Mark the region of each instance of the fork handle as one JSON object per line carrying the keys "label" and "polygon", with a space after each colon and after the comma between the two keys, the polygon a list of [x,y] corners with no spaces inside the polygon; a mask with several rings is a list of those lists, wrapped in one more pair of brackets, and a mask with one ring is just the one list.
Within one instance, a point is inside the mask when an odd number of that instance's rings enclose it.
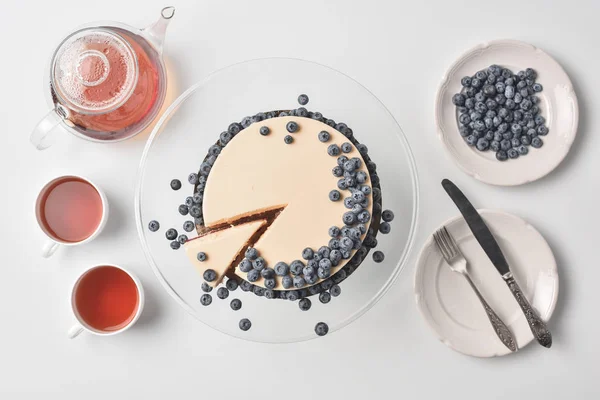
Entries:
{"label": "fork handle", "polygon": [[497,336],[505,346],[513,352],[517,351],[516,342],[510,330],[506,325],[489,305],[480,292],[468,274],[464,274],[467,280],[479,299]]}
{"label": "fork handle", "polygon": [[531,331],[538,342],[543,346],[547,348],[550,348],[552,344],[552,336],[545,323],[535,311],[521,290],[511,273],[503,277],[525,316]]}

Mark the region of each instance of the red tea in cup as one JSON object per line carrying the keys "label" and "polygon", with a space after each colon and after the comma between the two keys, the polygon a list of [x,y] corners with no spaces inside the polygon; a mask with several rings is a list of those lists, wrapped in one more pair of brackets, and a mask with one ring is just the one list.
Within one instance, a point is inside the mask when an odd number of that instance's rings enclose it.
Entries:
{"label": "red tea in cup", "polygon": [[104,209],[102,197],[96,188],[89,182],[81,178],[73,176],[65,176],[52,181],[43,189],[38,198],[36,213],[41,227],[50,238],[62,243],[75,243],[83,241],[91,237],[98,229],[103,219]]}
{"label": "red tea in cup", "polygon": [[138,310],[140,306],[140,294],[136,282],[126,271],[114,266],[100,266],[91,269],[82,275],[74,289],[72,300],[74,310],[79,320],[93,330],[105,333],[119,331],[131,324],[138,314]]}

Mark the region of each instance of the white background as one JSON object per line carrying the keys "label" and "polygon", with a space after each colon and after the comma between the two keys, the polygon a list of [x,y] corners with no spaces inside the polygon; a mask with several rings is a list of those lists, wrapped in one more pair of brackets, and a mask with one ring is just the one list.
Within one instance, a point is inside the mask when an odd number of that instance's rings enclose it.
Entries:
{"label": "white background", "polygon": [[[421,185],[421,209],[416,245],[402,274],[384,299],[354,324],[324,338],[294,345],[263,345],[233,339],[211,330],[184,312],[162,288],[145,261],[137,237],[133,212],[134,180],[144,141],[142,137],[114,145],[96,145],[65,135],[61,143],[42,153],[30,146],[27,136],[47,109],[42,84],[45,64],[55,45],[76,25],[95,20],[118,20],[140,27],[152,22],[166,4],[158,0],[42,1],[3,0],[1,4],[0,109],[3,123],[0,150],[1,203],[0,212],[0,399],[86,398],[155,399],[172,398],[269,398],[308,399],[369,398],[522,399],[561,398],[595,399],[599,398],[600,270],[597,257],[600,216],[596,200],[600,187],[600,120],[595,110],[600,110],[600,56],[597,40],[600,35],[600,1],[480,1],[257,1],[176,1],[177,12],[169,29],[165,51],[175,77],[177,94],[219,67],[247,59],[270,56],[291,56],[320,62],[349,74],[374,92],[402,125],[415,154]],[[559,265],[560,297],[550,326],[555,338],[551,351],[532,345],[514,355],[495,359],[473,359],[454,352],[437,341],[416,310],[412,290],[415,258],[424,239],[438,224],[457,213],[453,205],[444,196],[439,183],[444,176],[454,179],[480,207],[503,209],[524,217],[543,233],[554,250]],[[447,66],[465,50],[484,40],[510,38],[528,41],[555,56],[573,80],[581,110],[579,135],[567,160],[547,178],[524,187],[500,188],[481,184],[464,175],[445,154],[434,132],[433,105],[435,91]],[[48,179],[63,172],[84,174],[106,189],[112,209],[106,232],[88,246],[60,250],[51,260],[42,260],[39,250],[45,238],[37,229],[32,211],[37,189]],[[70,323],[69,288],[78,274],[89,266],[104,262],[121,264],[138,273],[147,291],[147,306],[138,324],[125,334],[107,339],[85,334],[71,342],[65,335]]]}

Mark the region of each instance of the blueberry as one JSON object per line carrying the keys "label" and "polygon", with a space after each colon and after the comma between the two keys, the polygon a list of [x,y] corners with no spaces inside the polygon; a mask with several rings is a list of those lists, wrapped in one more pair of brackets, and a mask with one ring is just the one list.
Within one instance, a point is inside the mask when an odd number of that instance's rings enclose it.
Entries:
{"label": "blueberry", "polygon": [[291,135],[286,135],[284,138],[284,142],[287,144],[289,144],[293,143],[294,139]]}
{"label": "blueberry", "polygon": [[292,291],[287,292],[287,299],[291,301],[295,301],[299,299],[299,296],[298,291],[294,290],[290,290]]}
{"label": "blueberry", "polygon": [[217,297],[221,299],[226,299],[229,295],[229,290],[225,287],[220,287],[217,291]]}
{"label": "blueberry", "polygon": [[333,264],[330,258],[322,258],[319,262],[319,268],[325,269],[327,270],[331,269]]}
{"label": "blueberry", "polygon": [[472,79],[471,77],[467,76],[466,76],[462,78],[461,81],[462,86],[466,87],[470,87]]}
{"label": "blueberry", "polygon": [[339,201],[341,197],[341,195],[339,191],[337,190],[331,190],[329,193],[329,200],[334,201]]}
{"label": "blueberry", "polygon": [[297,276],[295,276],[293,280],[294,286],[295,288],[299,289],[304,287],[305,285],[306,287],[306,280],[303,279],[305,278],[299,275]]}
{"label": "blueberry", "polygon": [[257,296],[264,296],[265,290],[264,288],[258,286],[254,286],[252,289],[253,293]]}
{"label": "blueberry", "polygon": [[484,138],[480,138],[477,142],[477,149],[481,151],[485,151],[489,149],[490,143],[489,141]]}
{"label": "blueberry", "polygon": [[523,97],[520,93],[516,93],[514,97],[514,99],[515,103],[519,104],[520,103],[523,101]]}
{"label": "blueberry", "polygon": [[341,260],[342,258],[342,254],[340,250],[336,249],[335,249],[331,251],[330,256],[329,258],[332,264],[332,266],[337,266]]}
{"label": "blueberry", "polygon": [[518,147],[517,150],[518,151],[520,155],[527,155],[529,150],[528,151],[528,147],[524,145],[522,145]]}
{"label": "blueberry", "polygon": [[148,229],[152,232],[155,232],[159,230],[160,226],[159,222],[155,220],[151,220],[148,225]]}
{"label": "blueberry", "polygon": [[483,86],[483,93],[485,96],[492,97],[496,95],[496,88],[492,85],[488,85],[490,84]]}
{"label": "blueberry", "polygon": [[336,156],[340,155],[340,148],[335,144],[330,144],[327,149],[327,153],[331,156]]}
{"label": "blueberry", "polygon": [[266,279],[270,279],[274,278],[275,274],[274,270],[272,268],[266,267],[267,268],[263,268],[260,272],[261,272],[261,276]]}
{"label": "blueberry", "polygon": [[249,282],[256,282],[260,277],[260,273],[258,270],[254,269],[253,269],[248,272],[246,277]]}
{"label": "blueberry", "polygon": [[252,261],[252,265],[255,270],[262,271],[266,266],[266,262],[263,257],[258,257]]}
{"label": "blueberry", "polygon": [[467,98],[466,102],[465,100],[465,107],[468,109],[474,109],[475,103],[474,99],[470,98]]}
{"label": "blueberry", "polygon": [[505,90],[504,94],[507,99],[510,99],[514,98],[515,94],[515,90],[514,86],[510,85],[507,85],[505,89]]}
{"label": "blueberry", "polygon": [[340,248],[343,249],[349,250],[350,249],[353,247],[353,241],[351,238],[347,237],[343,237],[340,241]]}
{"label": "blueberry", "polygon": [[304,298],[299,301],[299,306],[300,310],[304,311],[308,311],[311,307],[312,304],[309,298]]}
{"label": "blueberry", "polygon": [[475,146],[475,145],[477,141],[478,140],[476,136],[472,135],[470,135],[465,138],[465,142],[470,146]]}
{"label": "blueberry", "polygon": [[512,73],[509,69],[505,68],[503,68],[501,74],[505,79],[508,79],[512,77]]}
{"label": "blueberry", "polygon": [[502,150],[499,150],[496,154],[496,156],[497,160],[502,161],[506,161],[508,158],[506,151]]}
{"label": "blueberry", "polygon": [[330,236],[334,238],[340,235],[340,230],[338,227],[334,226],[333,226],[331,227],[330,227],[328,232]]}
{"label": "blueberry", "polygon": [[314,253],[313,249],[309,248],[305,248],[302,252],[302,258],[306,259],[304,260],[309,260],[313,258],[314,254]]}
{"label": "blueberry", "polygon": [[318,135],[318,140],[324,143],[330,140],[330,134],[326,131],[321,131]]}
{"label": "blueberry", "polygon": [[242,308],[242,304],[241,300],[237,299],[232,299],[230,303],[230,306],[232,310],[237,311],[241,309]]}
{"label": "blueberry", "polygon": [[473,78],[471,82],[471,87],[476,88],[482,87],[481,86],[481,80],[480,80],[477,78]]}
{"label": "blueberry", "polygon": [[206,306],[210,305],[212,302],[212,296],[209,294],[204,294],[200,297],[200,301],[201,305]]}
{"label": "blueberry", "polygon": [[454,94],[452,98],[452,103],[456,106],[463,106],[465,103],[466,98],[465,97],[463,94]]}
{"label": "blueberry", "polygon": [[205,282],[204,281],[201,285],[201,288],[203,292],[208,293],[212,291],[213,289],[213,287],[212,287]]}
{"label": "blueberry", "polygon": [[206,253],[204,252],[198,252],[196,257],[198,261],[202,262],[206,261],[207,257]]}
{"label": "blueberry", "polygon": [[229,131],[225,131],[221,133],[219,137],[219,142],[221,147],[225,147],[233,137],[232,133],[228,132]]}
{"label": "blueberry", "polygon": [[527,145],[526,146],[531,144],[531,138],[529,136],[525,135],[521,136],[520,140],[523,145]]}
{"label": "blueberry", "polygon": [[276,280],[273,278],[265,278],[263,282],[266,288],[272,290],[270,289],[274,289],[276,286]]}
{"label": "blueberry", "polygon": [[346,212],[345,214],[344,212],[342,219],[345,225],[351,225],[355,223],[357,219],[357,217],[354,213],[350,212]]}
{"label": "blueberry", "polygon": [[332,296],[335,297],[339,296],[341,293],[341,289],[339,285],[336,284],[332,286],[329,291]]}
{"label": "blueberry", "polygon": [[328,246],[333,250],[331,251],[336,250],[340,248],[340,244],[338,239],[333,238],[329,241]]}
{"label": "blueberry", "polygon": [[531,146],[535,148],[540,148],[543,146],[543,142],[541,138],[539,137],[534,137],[531,142]]}
{"label": "blueberry", "polygon": [[330,254],[331,250],[329,247],[325,246],[321,246],[318,251],[318,253],[321,257],[322,258],[328,258]]}
{"label": "blueberry", "polygon": [[306,108],[302,107],[301,107],[297,109],[296,110],[296,115],[302,117],[306,117],[308,116],[308,112]]}
{"label": "blueberry", "polygon": [[537,83],[536,83],[532,85],[532,89],[536,92],[541,92],[543,90],[543,86],[541,84]]}
{"label": "blueberry", "polygon": [[320,322],[316,324],[315,329],[315,333],[319,336],[324,336],[328,333],[329,329],[327,324],[323,322]]}
{"label": "blueberry", "polygon": [[259,130],[259,133],[264,136],[268,135],[270,132],[270,131],[269,127],[265,126],[261,126]]}
{"label": "blueberry", "polygon": [[251,328],[251,324],[252,325],[250,320],[246,318],[242,319],[241,319],[239,323],[239,328],[243,331],[247,331]]}
{"label": "blueberry", "polygon": [[383,210],[382,217],[383,221],[387,222],[391,222],[394,218],[394,213],[390,210],[385,210],[384,212]]}
{"label": "blueberry", "polygon": [[226,288],[230,291],[236,291],[239,285],[237,281],[238,280],[233,279],[229,278],[226,283]]}
{"label": "blueberry", "polygon": [[176,179],[173,179],[170,184],[171,189],[172,189],[176,191],[180,189],[181,189],[182,185],[180,180]]}
{"label": "blueberry", "polygon": [[352,145],[350,143],[346,142],[341,145],[341,149],[343,153],[350,153],[352,150]]}
{"label": "blueberry", "polygon": [[505,139],[500,142],[501,148],[502,150],[506,151],[511,148],[512,145],[510,140],[506,139]]}
{"label": "blueberry", "polygon": [[511,132],[515,135],[516,135],[520,136],[522,132],[522,127],[518,124],[512,124],[511,128]]}
{"label": "blueberry", "polygon": [[259,255],[259,254],[258,250],[252,247],[250,247],[246,249],[244,256],[251,261],[256,259]]}
{"label": "blueberry", "polygon": [[177,238],[178,234],[177,230],[171,228],[166,231],[165,235],[168,240],[174,240]]}
{"label": "blueberry", "polygon": [[459,122],[463,125],[468,125],[471,121],[471,119],[469,115],[465,113],[466,114],[461,114],[459,117]]}
{"label": "blueberry", "polygon": [[246,258],[244,258],[238,265],[238,267],[242,272],[247,273],[252,270],[252,264],[250,260]]}
{"label": "blueberry", "polygon": [[288,275],[284,276],[283,275],[281,282],[284,289],[288,289],[292,287],[293,283],[293,278]]}
{"label": "blueberry", "polygon": [[507,151],[508,158],[515,159],[519,157],[519,153],[516,149],[512,148]]}
{"label": "blueberry", "polygon": [[240,287],[242,291],[247,292],[251,291],[253,286],[255,286],[251,283],[245,280],[242,280],[240,284]]}
{"label": "blueberry", "polygon": [[356,145],[357,150],[359,151],[361,155],[366,156],[368,153],[368,148],[365,144],[361,143],[360,143]]}
{"label": "blueberry", "polygon": [[490,110],[491,111],[495,110],[498,106],[498,104],[495,100],[491,99],[487,99],[485,103],[485,104],[488,109],[488,114]]}
{"label": "blueberry", "polygon": [[228,132],[232,134],[232,135],[236,135],[238,133],[242,130],[242,125],[238,123],[231,123],[228,128]]}
{"label": "blueberry", "polygon": [[331,294],[327,292],[321,292],[319,295],[319,301],[324,304],[326,304],[330,302],[331,298]]}
{"label": "blueberry", "polygon": [[309,99],[307,95],[305,94],[300,94],[298,97],[298,102],[299,104],[304,106],[305,105],[309,102]]}
{"label": "blueberry", "polygon": [[[370,186],[364,185],[359,189],[367,196],[370,195],[372,192],[372,190]],[[357,176],[357,182],[358,180],[358,174]]]}
{"label": "blueberry", "polygon": [[545,125],[541,125],[537,127],[537,131],[538,135],[543,136],[547,135],[548,133],[548,129]]}
{"label": "blueberry", "polygon": [[512,77],[509,78],[505,80],[505,84],[508,86],[514,86],[515,84],[515,79]]}
{"label": "blueberry", "polygon": [[513,148],[517,148],[522,145],[520,138],[515,136],[511,141],[511,144]]}
{"label": "blueberry", "polygon": [[302,274],[302,271],[304,267],[305,266],[303,262],[299,260],[295,260],[293,261],[292,261],[289,267],[292,275],[297,276]]}
{"label": "blueberry", "polygon": [[364,210],[358,214],[357,217],[358,222],[362,223],[366,223],[371,219],[371,215],[370,214],[367,210]]}
{"label": "blueberry", "polygon": [[325,279],[329,277],[331,273],[331,269],[327,269],[320,267],[319,267],[317,271],[317,276],[322,279]]}
{"label": "blueberry", "polygon": [[545,118],[541,115],[537,115],[534,120],[535,124],[538,125],[543,125],[545,122]]}

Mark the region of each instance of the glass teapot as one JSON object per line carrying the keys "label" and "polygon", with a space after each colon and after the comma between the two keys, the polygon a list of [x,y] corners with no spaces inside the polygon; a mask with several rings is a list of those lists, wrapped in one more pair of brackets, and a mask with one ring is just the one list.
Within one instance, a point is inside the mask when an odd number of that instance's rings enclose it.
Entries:
{"label": "glass teapot", "polygon": [[160,19],[144,29],[136,29],[120,23],[98,24],[77,30],[66,37],[53,54],[47,76],[53,109],[38,123],[31,136],[31,142],[40,150],[47,148],[53,143],[55,134],[62,129],[70,132],[79,137],[96,142],[113,142],[127,139],[141,132],[153,121],[161,109],[166,95],[167,75],[162,56],[162,49],[167,27],[175,11],[175,7],[167,7],[162,10]]}

